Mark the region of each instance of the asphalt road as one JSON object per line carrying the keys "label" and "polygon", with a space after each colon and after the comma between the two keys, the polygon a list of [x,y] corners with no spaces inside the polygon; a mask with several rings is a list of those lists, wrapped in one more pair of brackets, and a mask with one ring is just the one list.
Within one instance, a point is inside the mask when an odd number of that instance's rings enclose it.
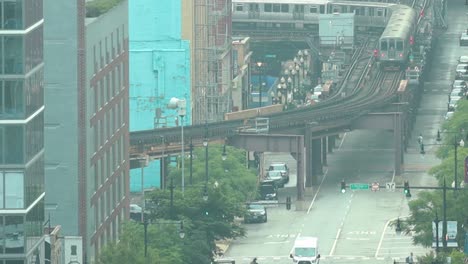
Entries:
{"label": "asphalt road", "polygon": [[[388,182],[395,181],[397,185],[402,185],[403,180],[410,180],[410,185],[427,186],[436,184],[434,179],[426,173],[428,169],[439,162],[434,156],[435,146],[427,146],[425,155],[419,154],[418,135],[423,133],[425,145],[435,143],[436,134],[444,119],[447,107],[447,95],[454,77],[457,58],[461,55],[468,55],[468,47],[459,47],[457,38],[468,23],[468,6],[464,6],[464,0],[448,1],[449,9],[448,30],[441,35],[434,54],[433,65],[429,80],[425,85],[423,98],[418,113],[410,145],[405,156],[404,173],[400,176],[393,176],[393,137],[390,131],[353,131],[342,135],[334,152],[328,156],[328,167],[324,167],[324,174],[314,192],[306,196],[308,203],[308,211],[287,210],[284,203],[286,195],[295,198],[296,170],[295,160],[288,153],[265,153],[264,164],[268,165],[272,161],[285,161],[290,168],[290,183],[280,190],[279,198],[280,204],[268,207],[268,223],[245,225],[249,235],[232,242],[225,256],[235,259],[238,264],[248,263],[256,256],[259,263],[292,263],[288,256],[296,236],[315,236],[319,238],[319,252],[322,256],[321,263],[393,263],[393,259],[401,261],[412,251],[416,257],[432,250],[411,244],[411,236],[397,235],[393,227],[389,226],[389,222],[399,217],[403,218],[409,214],[407,199],[400,188],[393,192],[384,189],[374,192],[367,190],[340,192],[340,182],[343,178],[348,183],[367,183],[378,182],[382,187]],[[413,198],[417,196],[418,191],[412,189]]]}

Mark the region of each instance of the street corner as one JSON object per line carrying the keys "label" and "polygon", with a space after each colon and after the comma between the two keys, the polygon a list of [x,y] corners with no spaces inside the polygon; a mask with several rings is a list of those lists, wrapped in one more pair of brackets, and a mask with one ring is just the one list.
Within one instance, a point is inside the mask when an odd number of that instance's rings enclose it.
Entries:
{"label": "street corner", "polygon": [[217,255],[221,257],[222,256],[228,251],[230,244],[232,241],[232,239],[228,239],[224,240],[220,240],[216,241]]}

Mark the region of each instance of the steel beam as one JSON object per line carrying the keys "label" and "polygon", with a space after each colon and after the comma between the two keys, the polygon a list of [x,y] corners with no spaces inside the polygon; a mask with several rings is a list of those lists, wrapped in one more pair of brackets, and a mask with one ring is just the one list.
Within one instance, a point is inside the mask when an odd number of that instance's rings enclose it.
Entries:
{"label": "steel beam", "polygon": [[266,152],[287,152],[292,154],[296,158],[297,164],[297,201],[303,202],[304,200],[304,136],[300,135],[271,135],[249,134],[241,134],[228,138],[227,144],[229,145],[249,151]]}
{"label": "steel beam", "polygon": [[327,137],[323,137],[322,140],[321,148],[322,154],[322,162],[323,166],[327,166]]}
{"label": "steel beam", "polygon": [[332,136],[328,136],[328,143],[327,141],[328,145],[327,143],[328,151],[328,153],[332,153],[333,151],[334,146],[335,148],[335,138],[336,138],[333,134]]}

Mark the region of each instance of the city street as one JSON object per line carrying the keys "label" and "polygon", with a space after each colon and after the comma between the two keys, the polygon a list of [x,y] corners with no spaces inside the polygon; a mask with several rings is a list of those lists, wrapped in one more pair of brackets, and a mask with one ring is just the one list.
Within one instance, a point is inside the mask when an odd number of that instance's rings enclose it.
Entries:
{"label": "city street", "polygon": [[[341,135],[332,154],[328,155],[328,167],[324,167],[324,174],[319,181],[320,185],[314,187],[313,193],[306,196],[308,203],[308,211],[295,211],[294,205],[289,212],[283,203],[288,195],[295,199],[296,169],[296,162],[288,153],[265,153],[264,163],[267,167],[270,161],[285,161],[290,168],[290,183],[280,190],[279,205],[268,208],[268,223],[245,225],[248,233],[246,237],[233,241],[225,255],[236,260],[240,264],[248,263],[256,256],[259,263],[293,263],[288,257],[296,236],[314,236],[319,238],[319,251],[322,263],[393,263],[393,260],[402,261],[412,252],[418,257],[432,250],[413,245],[410,236],[396,234],[394,227],[388,225],[390,221],[408,216],[409,212],[407,201],[402,189],[397,189],[393,192],[383,188],[378,191],[364,190],[351,191],[349,187],[344,194],[340,192],[340,183],[343,178],[348,185],[352,183],[369,183],[378,182],[381,187],[393,181],[400,187],[406,179],[414,186],[436,186],[435,181],[426,171],[439,162],[434,155],[436,147],[428,144],[435,144],[437,130],[441,127],[447,108],[447,95],[454,79],[457,60],[460,55],[468,55],[468,47],[459,47],[458,38],[467,23],[467,7],[461,1],[448,1],[449,11],[448,30],[441,35],[434,51],[432,70],[424,88],[424,94],[417,115],[417,119],[405,158],[403,175],[395,176],[393,172],[394,159],[393,146],[393,134],[389,131],[352,131]],[[420,155],[417,137],[421,133],[427,146],[425,155]],[[411,189],[412,199],[417,197],[418,190]]]}

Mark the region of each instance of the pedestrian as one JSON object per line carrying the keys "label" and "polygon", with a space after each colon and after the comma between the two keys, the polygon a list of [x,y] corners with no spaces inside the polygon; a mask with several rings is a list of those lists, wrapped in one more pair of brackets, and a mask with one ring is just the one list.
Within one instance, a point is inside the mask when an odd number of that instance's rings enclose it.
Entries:
{"label": "pedestrian", "polygon": [[252,262],[249,263],[251,264],[258,264],[256,256],[252,261]]}
{"label": "pedestrian", "polygon": [[411,251],[410,256],[409,255],[406,259],[406,263],[413,264],[414,263],[413,258],[413,254]]}
{"label": "pedestrian", "polygon": [[418,143],[421,144],[423,143],[423,137],[421,133],[418,138]]}

